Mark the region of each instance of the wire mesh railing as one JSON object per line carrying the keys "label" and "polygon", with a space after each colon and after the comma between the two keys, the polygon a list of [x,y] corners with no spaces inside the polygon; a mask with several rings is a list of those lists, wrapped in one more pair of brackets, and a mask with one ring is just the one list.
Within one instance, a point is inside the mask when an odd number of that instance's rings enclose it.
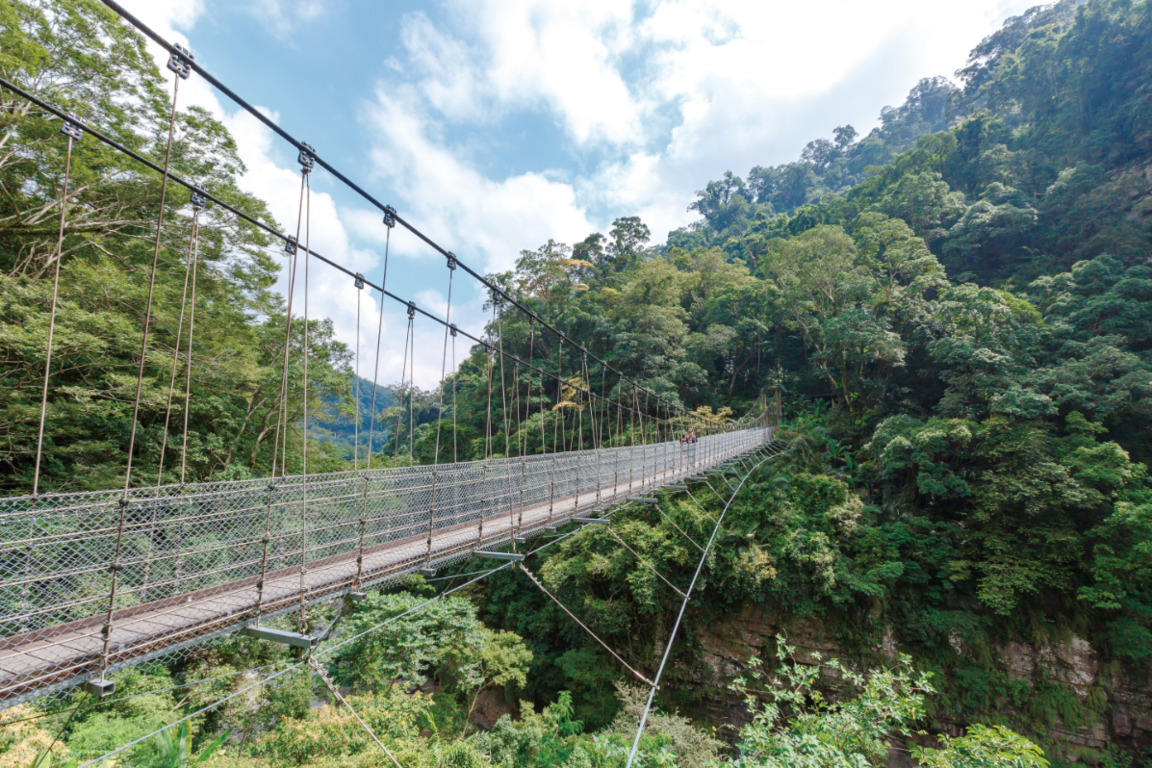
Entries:
{"label": "wire mesh railing", "polygon": [[126,498],[121,490],[0,499],[0,708],[81,683],[96,671],[115,669],[185,647],[288,610],[424,568],[439,568],[467,559],[477,548],[513,544],[516,537],[565,523],[582,511],[611,506],[770,442],[772,428],[752,427],[700,438],[696,444],[662,443],[462,463],[132,489]]}

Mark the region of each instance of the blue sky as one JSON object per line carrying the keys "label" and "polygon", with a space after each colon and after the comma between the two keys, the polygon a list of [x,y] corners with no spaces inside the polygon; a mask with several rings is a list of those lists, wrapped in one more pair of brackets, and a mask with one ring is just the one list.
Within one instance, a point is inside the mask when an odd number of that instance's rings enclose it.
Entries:
{"label": "blue sky", "polygon": [[[863,134],[874,126],[882,106],[899,104],[921,76],[949,75],[963,65],[969,48],[1032,3],[1013,0],[910,0],[775,2],[482,0],[411,3],[344,0],[120,0],[168,37],[186,42],[202,65],[408,219],[477,270],[508,270],[521,249],[537,247],[551,237],[571,243],[609,227],[616,216],[641,215],[658,241],[693,218],[686,210],[696,191],[728,169],[744,176],[751,167],[795,160],[805,143],[849,122]],[[181,104],[200,103],[222,118],[236,137],[247,168],[245,188],[267,200],[282,226],[294,228],[299,177],[293,150],[194,76],[181,90]],[[313,175],[312,244],[316,250],[380,280],[385,232],[377,213],[321,170]],[[434,312],[445,313],[447,274],[443,260],[399,229],[392,241],[388,287]],[[332,317],[341,340],[356,346],[356,294],[348,280],[317,266],[309,283],[312,312]],[[398,381],[404,342],[404,313],[398,305],[385,305],[381,382]],[[440,376],[441,333],[426,323],[417,333],[416,383],[432,387]],[[472,285],[456,282],[452,314],[464,327],[479,328],[481,295]],[[362,372],[371,368],[377,316],[367,301],[359,333]]]}

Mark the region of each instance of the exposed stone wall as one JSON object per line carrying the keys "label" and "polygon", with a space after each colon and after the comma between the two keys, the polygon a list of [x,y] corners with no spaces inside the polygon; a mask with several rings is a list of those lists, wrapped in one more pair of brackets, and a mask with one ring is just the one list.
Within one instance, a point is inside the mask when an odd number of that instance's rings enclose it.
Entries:
{"label": "exposed stone wall", "polygon": [[[1101,720],[1076,729],[1068,728],[1058,721],[1047,733],[1067,761],[1096,764],[1098,755],[1113,742],[1138,753],[1152,745],[1152,679],[1138,679],[1105,670],[1090,644],[1084,638],[1074,637],[1068,642],[1040,648],[1013,641],[998,650],[999,659],[1010,680],[1033,683],[1039,674],[1066,687],[1083,700],[1094,690],[1103,690],[1107,698]],[[717,694],[693,707],[692,716],[727,726],[726,737],[735,740],[737,730],[749,720],[743,701],[725,692],[730,681],[746,669],[749,656],[768,658],[773,651],[775,635],[782,634],[795,649],[795,659],[802,664],[817,664],[817,657],[824,659],[843,655],[836,642],[817,619],[809,618],[783,626],[777,619],[754,606],[748,606],[723,621],[694,626],[693,636],[700,654],[696,684]],[[899,650],[892,636],[888,633],[875,649],[878,659],[895,659]],[[889,764],[893,768],[912,765],[901,743],[892,751]],[[966,723],[934,722],[936,730],[956,736],[963,734]],[[827,679],[830,688],[836,688],[835,679]]]}

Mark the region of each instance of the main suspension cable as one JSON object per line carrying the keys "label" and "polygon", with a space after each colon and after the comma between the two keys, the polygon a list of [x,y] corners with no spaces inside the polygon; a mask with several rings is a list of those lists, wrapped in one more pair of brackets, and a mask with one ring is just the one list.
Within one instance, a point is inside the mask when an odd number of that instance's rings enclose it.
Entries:
{"label": "main suspension cable", "polygon": [[[382,211],[392,213],[396,220],[417,237],[446,258],[450,253],[397,214],[391,207],[382,203],[330,164],[318,156],[310,146],[294,138],[272,119],[239,96],[201,66],[180,47],[169,42],[113,0],[101,0],[107,6],[144,34],[174,55],[182,58],[187,71],[194,71],[243,109],[298,150],[309,150],[316,162],[363,199]],[[498,293],[524,314],[530,316],[536,315],[531,310],[490,280],[464,263],[459,261],[459,266],[485,288]],[[563,338],[563,333],[551,325],[541,320],[544,325]],[[595,358],[597,362],[607,365],[605,361]]]}
{"label": "main suspension cable", "polygon": [[[281,233],[267,224],[238,209],[221,199],[199,189],[196,185],[169,172],[168,177],[171,182],[179,184],[192,191],[201,191],[207,200],[267,234],[279,239],[285,243],[285,249],[290,253],[297,238]],[[163,168],[105,135],[88,125],[75,121],[77,126],[97,139],[158,173],[163,173]],[[65,113],[1,77],[0,85],[62,119],[69,118]],[[312,250],[311,255],[331,267],[343,272],[350,277],[356,278],[356,273]],[[411,302],[386,290],[385,286],[377,286],[365,280],[370,287],[379,291],[385,296],[401,304],[407,305]],[[385,215],[385,225],[394,228],[397,218],[394,209],[385,206],[388,211]],[[534,318],[547,328],[557,333],[561,343],[570,339],[542,320],[538,315],[532,314]],[[417,311],[435,322],[446,324],[444,320],[418,307]],[[483,340],[465,332],[459,331],[466,337],[479,344],[484,344]],[[624,379],[635,385],[635,382],[610,366],[608,367]],[[519,360],[515,355],[504,351],[503,355],[513,361]],[[535,368],[538,372],[553,376],[539,368]],[[517,302],[511,301],[516,307],[523,308]]]}

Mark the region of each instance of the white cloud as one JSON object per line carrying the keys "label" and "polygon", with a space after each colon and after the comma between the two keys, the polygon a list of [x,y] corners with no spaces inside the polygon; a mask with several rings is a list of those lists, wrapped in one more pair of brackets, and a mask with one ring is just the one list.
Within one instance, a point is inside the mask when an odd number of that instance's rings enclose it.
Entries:
{"label": "white cloud", "polygon": [[[447,0],[448,19],[435,23],[423,12],[405,17],[403,39],[408,58],[396,63],[409,85],[379,90],[368,115],[383,135],[374,155],[378,170],[411,200],[434,231],[450,232],[447,242],[469,241],[487,254],[495,267],[504,268],[511,254],[554,237],[571,241],[591,231],[585,221],[593,215],[602,228],[616,216],[640,214],[658,237],[694,218],[686,210],[694,191],[729,169],[743,175],[754,164],[773,164],[794,159],[805,142],[848,122],[867,133],[884,104],[899,104],[918,78],[949,73],[963,65],[967,52],[1009,13],[1023,10],[1031,0],[973,0],[924,3],[919,0],[892,0],[882,5],[827,0],[803,4],[665,0],[648,11],[644,3],[598,2],[559,4],[543,0]],[[440,138],[447,128],[514,120],[517,110],[545,111],[556,119],[578,156],[590,150],[601,158],[593,168],[567,181],[525,173],[500,181],[487,178],[467,160],[476,149],[457,147]],[[524,224],[509,229],[508,216]]]}
{"label": "white cloud", "polygon": [[286,39],[299,26],[319,17],[324,8],[322,0],[251,0],[248,10],[250,14],[261,21],[267,31],[281,39]]}
{"label": "white cloud", "polygon": [[[641,215],[657,240],[694,217],[685,210],[695,190],[728,169],[743,175],[753,165],[793,160],[805,142],[848,122],[867,133],[883,104],[899,104],[919,77],[950,73],[963,64],[967,51],[1011,12],[1022,11],[1032,0],[890,0],[881,5],[819,0],[805,4],[683,0],[648,3],[605,0],[563,4],[544,0],[444,0],[442,6],[405,15],[400,24],[401,52],[384,61],[388,83],[364,98],[361,116],[373,135],[367,181],[390,185],[403,215],[474,268],[486,271],[509,270],[521,248],[534,248],[551,237],[571,243],[623,215]],[[282,226],[294,227],[299,190],[299,169],[277,165],[270,131],[220,99],[196,77],[181,85],[181,105],[204,105],[233,131],[248,171],[243,188],[265,199]],[[327,193],[313,194],[313,246],[320,252],[379,281],[385,233],[378,211],[342,208]],[[483,138],[467,139],[472,128],[499,133],[524,113],[552,118],[567,142],[553,153],[571,160],[560,173],[532,166],[532,162],[494,163]],[[402,267],[389,276],[389,289],[403,296],[446,287],[442,260],[430,248],[399,228],[392,233],[392,255]],[[309,313],[333,317],[339,337],[354,346],[357,336],[351,279],[325,267],[313,271]],[[167,36],[181,41],[203,13],[202,0],[125,0],[128,7]],[[246,7],[273,36],[287,37],[296,22],[319,15],[319,0],[253,0]],[[386,302],[382,370],[397,380],[405,330],[403,307]],[[441,339],[418,325],[418,380],[425,387],[438,380]],[[482,328],[478,291],[458,279],[453,300],[463,327]],[[374,349],[377,312],[374,306],[361,317],[361,352]],[[505,177],[493,176],[486,167],[520,168]],[[168,57],[154,49],[161,67]]]}
{"label": "white cloud", "polygon": [[[572,239],[581,237],[594,229],[577,202],[573,186],[549,179],[541,173],[525,173],[497,181],[486,177],[430,138],[414,87],[380,89],[367,115],[381,140],[371,152],[376,174],[389,182],[412,207],[411,218],[437,240],[456,250],[460,258],[473,267],[494,271],[510,270],[521,249],[542,243],[550,237]],[[393,247],[404,253],[431,253],[430,248],[394,233]],[[372,232],[366,215],[362,213],[355,217],[359,231]]]}
{"label": "white cloud", "polygon": [[579,145],[601,140],[615,144],[639,142],[643,137],[644,98],[630,89],[617,65],[617,57],[632,44],[631,9],[625,4],[609,1],[586,2],[580,4],[490,0],[486,2],[451,2],[448,7],[459,28],[468,31],[471,41],[432,24],[424,13],[410,14],[404,18],[402,40],[409,55],[408,71],[418,77],[421,91],[435,109],[454,119],[487,120],[505,113],[506,109],[544,107],[557,113],[571,138]]}
{"label": "white cloud", "polygon": [[[273,141],[279,141],[269,129],[250,115],[221,100],[204,80],[195,75],[180,84],[179,104],[182,108],[194,104],[205,108],[224,123],[237,142],[238,153],[248,169],[240,183],[241,188],[266,201],[273,216],[287,234],[295,234],[300,200],[300,168],[282,166],[274,159]],[[374,251],[353,246],[334,201],[328,193],[313,191],[311,196],[310,243],[314,250],[356,272],[361,272],[378,282],[382,257]],[[357,341],[356,290],[351,278],[317,261],[311,264],[308,295],[310,317],[331,317],[337,337],[354,350]],[[185,31],[191,31],[204,9],[200,0],[123,0],[126,8],[167,39],[187,45]],[[404,312],[394,310],[395,304],[389,300],[384,303],[384,328],[380,367],[382,384],[399,380],[402,355]],[[364,297],[360,320],[361,372],[372,375],[380,303]],[[282,258],[278,291],[287,296],[288,258]],[[160,68],[165,67],[169,54],[152,42],[149,49]],[[301,277],[293,307],[294,314],[304,314]],[[270,3],[269,13],[285,10],[283,4]],[[298,10],[306,15],[313,3],[303,2]],[[418,383],[426,384],[434,379],[420,378],[425,372],[417,369]],[[277,122],[277,114],[263,109],[264,113]]]}

